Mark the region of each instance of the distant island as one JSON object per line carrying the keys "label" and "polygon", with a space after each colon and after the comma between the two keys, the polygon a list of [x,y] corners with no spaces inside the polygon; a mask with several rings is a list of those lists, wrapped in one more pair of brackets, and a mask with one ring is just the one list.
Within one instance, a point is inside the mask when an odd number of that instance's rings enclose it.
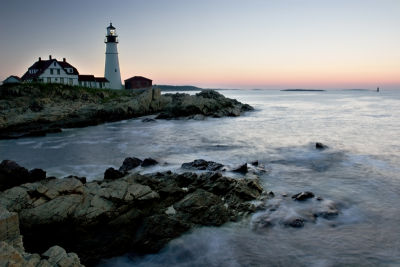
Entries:
{"label": "distant island", "polygon": [[305,91],[303,92],[313,91],[311,92],[318,91],[324,91],[326,90],[318,89],[283,89],[279,91],[293,91],[300,92],[298,91],[302,92]]}
{"label": "distant island", "polygon": [[200,91],[204,89],[195,86],[185,85],[181,86],[169,85],[156,85],[154,86],[158,88],[162,91]]}

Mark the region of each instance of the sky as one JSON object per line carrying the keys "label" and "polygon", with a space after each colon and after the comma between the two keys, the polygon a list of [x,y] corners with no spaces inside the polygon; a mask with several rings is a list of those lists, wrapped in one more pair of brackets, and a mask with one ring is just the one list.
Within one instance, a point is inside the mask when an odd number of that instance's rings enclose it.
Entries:
{"label": "sky", "polygon": [[39,0],[35,1],[3,0],[0,12],[0,81],[11,75],[21,76],[39,57],[46,58],[50,55],[60,60],[65,57],[82,74],[91,74],[104,77],[105,47],[104,40],[106,28],[111,20],[116,29],[120,41],[118,45],[121,74],[123,80],[133,76],[144,76],[152,79],[154,84],[193,85],[205,88],[273,89],[298,88],[342,89],[347,88],[377,88],[400,89],[400,0],[200,0],[121,0],[117,1],[103,0],[68,0]]}

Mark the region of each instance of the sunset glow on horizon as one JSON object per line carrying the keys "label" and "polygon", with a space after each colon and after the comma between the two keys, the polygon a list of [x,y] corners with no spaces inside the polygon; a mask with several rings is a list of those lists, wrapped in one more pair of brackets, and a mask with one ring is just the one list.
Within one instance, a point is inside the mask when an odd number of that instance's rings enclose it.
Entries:
{"label": "sunset glow on horizon", "polygon": [[46,58],[50,55],[60,60],[64,57],[83,74],[104,75],[105,29],[111,19],[121,40],[118,46],[122,80],[134,76],[144,76],[152,79],[154,84],[191,85],[207,88],[268,89],[301,88],[339,89],[350,88],[377,88],[400,89],[400,1],[382,0],[319,1],[315,0],[251,1],[188,1],[180,0],[120,1],[116,2],[102,1],[74,1],[64,2],[52,1],[28,2],[18,0],[6,2],[0,12],[3,36],[1,40],[0,67],[0,81],[11,75],[21,76],[39,57]]}

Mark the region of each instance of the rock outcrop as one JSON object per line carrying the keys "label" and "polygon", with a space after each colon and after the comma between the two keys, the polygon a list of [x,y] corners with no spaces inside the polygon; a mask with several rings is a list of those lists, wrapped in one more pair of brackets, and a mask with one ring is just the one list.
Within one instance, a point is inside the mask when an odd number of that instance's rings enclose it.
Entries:
{"label": "rock outcrop", "polygon": [[160,89],[154,88],[139,90],[117,90],[95,89],[76,87],[58,84],[18,84],[0,87],[0,139],[30,136],[41,136],[53,132],[60,132],[62,128],[81,127],[119,120],[128,119],[161,112],[157,118],[169,119],[183,117],[198,118],[202,116],[220,117],[225,116],[239,116],[242,112],[252,110],[251,106],[241,103],[236,100],[227,98],[217,92],[210,90],[205,90],[194,96],[186,94],[171,94],[161,95]]}
{"label": "rock outcrop", "polygon": [[237,100],[226,98],[221,94],[213,90],[203,90],[192,97],[192,95],[178,93],[174,94],[167,94],[163,95],[166,103],[162,111],[157,118],[160,119],[171,119],[181,117],[187,117],[189,116],[194,118],[197,115],[201,115],[213,117],[238,116],[243,112],[253,110],[253,109],[250,105],[241,103]]}
{"label": "rock outcrop", "polygon": [[94,125],[106,122],[132,118],[154,113],[161,111],[162,107],[162,97],[159,89],[137,90],[107,90],[83,88],[56,84],[22,84],[11,86],[4,86],[0,88],[0,138],[16,138],[26,136],[40,136],[50,132],[60,132],[61,128],[82,127],[90,125]]}
{"label": "rock outcrop", "polygon": [[[54,256],[59,265],[60,260],[74,262],[76,258],[57,248],[45,252],[50,247],[56,245],[77,253],[84,264],[94,264],[100,259],[124,254],[128,252],[145,253],[154,252],[162,248],[167,242],[194,227],[202,225],[218,226],[229,221],[234,221],[255,210],[255,206],[249,202],[259,198],[263,190],[257,179],[236,179],[225,177],[219,173],[207,172],[200,175],[193,173],[176,174],[169,172],[142,175],[135,173],[119,178],[84,183],[74,177],[59,179],[45,179],[38,182],[19,185],[0,193],[0,205],[13,214],[18,214],[21,231],[27,251],[41,254],[49,263]],[[24,255],[22,260],[27,260]],[[37,261],[39,256],[34,256]]]}

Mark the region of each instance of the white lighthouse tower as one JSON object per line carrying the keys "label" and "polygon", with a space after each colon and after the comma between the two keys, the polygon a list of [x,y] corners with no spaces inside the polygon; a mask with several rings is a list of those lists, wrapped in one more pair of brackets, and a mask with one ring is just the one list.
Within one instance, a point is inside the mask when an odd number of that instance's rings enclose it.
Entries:
{"label": "white lighthouse tower", "polygon": [[118,52],[117,48],[118,40],[116,32],[116,28],[112,26],[112,22],[107,28],[107,33],[105,41],[106,45],[105,72],[104,76],[110,83],[110,89],[122,89],[121,77],[120,72],[118,56]]}

